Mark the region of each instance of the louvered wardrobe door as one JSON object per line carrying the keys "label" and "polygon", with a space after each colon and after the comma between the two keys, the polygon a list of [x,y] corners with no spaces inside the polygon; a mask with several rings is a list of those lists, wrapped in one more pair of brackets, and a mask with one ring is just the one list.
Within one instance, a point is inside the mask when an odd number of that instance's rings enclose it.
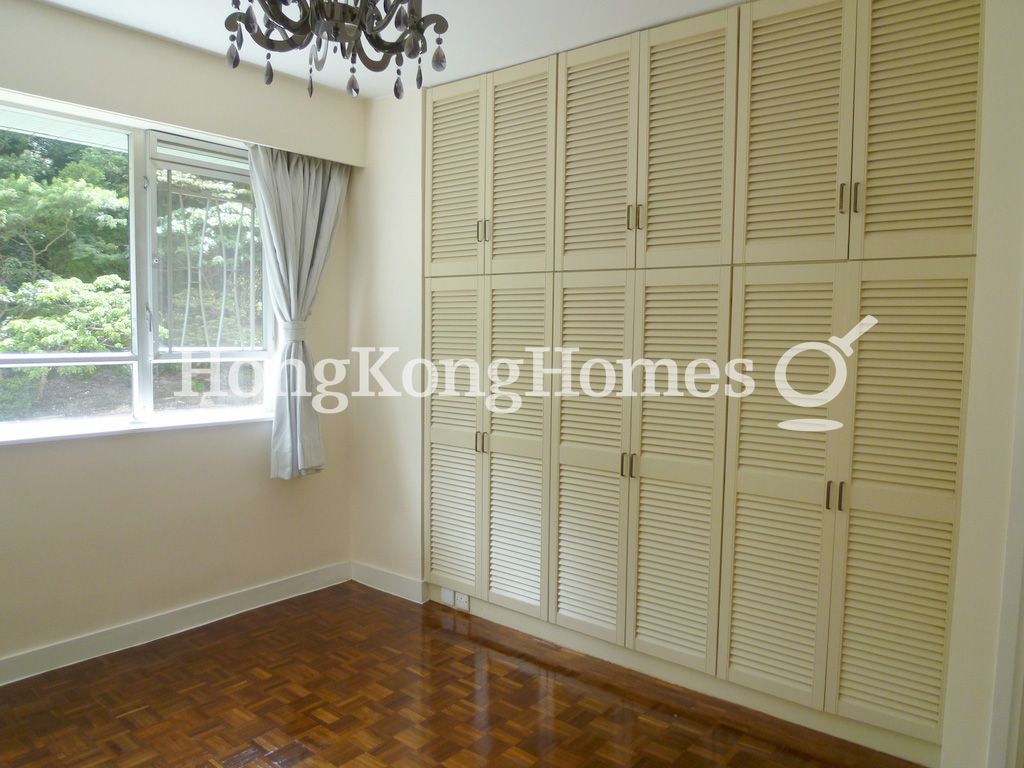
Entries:
{"label": "louvered wardrobe door", "polygon": [[553,268],[554,250],[554,198],[557,72],[557,55],[548,58],[497,72],[490,76],[489,96],[488,169],[489,188],[487,206],[487,272],[492,273],[549,271]]}
{"label": "louvered wardrobe door", "polygon": [[[548,429],[551,398],[531,396],[535,372],[529,347],[550,348],[552,335],[552,274],[546,273],[515,275],[498,275],[487,278],[488,305],[485,348],[488,364],[503,360],[521,361],[517,380],[499,390],[520,397],[521,406],[516,412],[502,413],[488,408],[484,413],[486,437],[484,462],[487,490],[485,517],[487,548],[484,553],[488,583],[488,601],[539,617],[546,617],[546,559],[543,545],[548,524],[550,445]],[[505,395],[494,400],[495,409],[508,409],[512,403]],[[495,371],[502,378],[512,376],[506,365]],[[551,368],[550,351],[544,355],[543,367]]]}
{"label": "louvered wardrobe door", "polygon": [[454,378],[455,395],[441,395],[445,382],[443,360],[481,360],[483,277],[452,277],[427,279],[425,303],[426,356],[441,369],[439,393],[427,398],[425,410],[425,440],[426,486],[424,497],[426,517],[426,557],[429,583],[445,586],[474,595],[478,595],[480,510],[478,489],[482,487],[482,467],[477,450],[477,436],[482,430],[482,398],[464,396],[471,388],[471,373],[464,365],[457,368]]}
{"label": "louvered wardrobe door", "polygon": [[[826,507],[826,479],[834,474],[837,433],[786,431],[779,426],[785,419],[834,418],[831,407],[802,408],[791,405],[780,396],[774,382],[775,366],[786,349],[806,341],[825,342],[838,331],[835,318],[843,317],[835,263],[738,268],[734,274],[731,358],[751,359],[756,389],[746,398],[731,398],[729,404],[719,655],[718,672],[729,680],[816,708],[824,706],[825,664],[834,516]],[[799,392],[813,393],[825,390],[833,378],[830,363],[824,355],[807,353],[797,357],[788,369],[788,381]]]}
{"label": "louvered wardrobe door", "polygon": [[[552,422],[553,457],[551,545],[553,552],[551,619],[557,623],[617,644],[624,644],[628,480],[625,476],[624,455],[629,453],[630,398],[563,395],[554,399]],[[555,347],[578,348],[568,366],[564,357],[556,354],[554,364],[570,370],[571,390],[579,394],[582,367],[591,357],[614,361],[627,357],[631,347],[634,271],[604,271],[555,274]],[[599,365],[591,372],[591,392],[602,392],[609,382],[605,372]]]}
{"label": "louvered wardrobe door", "polygon": [[957,527],[959,518],[964,396],[969,332],[971,259],[936,259],[932,260],[863,262],[861,280],[850,287],[858,294],[860,315],[874,315],[879,323],[858,341],[847,387],[853,404],[847,420],[853,430],[845,468],[846,494],[838,516],[827,710],[938,743],[940,736]]}
{"label": "louvered wardrobe door", "polygon": [[857,86],[853,179],[857,186],[852,225],[851,254],[854,258],[893,258],[917,256],[971,255],[975,253],[975,199],[981,0],[860,0],[858,9]]}
{"label": "louvered wardrobe door", "polygon": [[761,0],[741,8],[737,148],[736,262],[843,260],[848,254],[856,0]]}
{"label": "louvered wardrobe door", "polygon": [[425,174],[425,275],[430,277],[484,273],[484,243],[483,230],[485,191],[485,173],[486,77],[479,77],[429,89],[426,98],[426,142],[427,152]]}
{"label": "louvered wardrobe door", "polygon": [[636,199],[637,117],[639,35],[630,35],[559,55],[556,221],[556,268],[570,270],[630,268],[636,264],[632,209]]}
{"label": "louvered wardrobe door", "polygon": [[733,191],[735,162],[736,84],[738,45],[738,8],[734,8],[693,18],[640,34],[639,200],[641,204],[637,233],[637,267],[655,267],[727,264],[732,260]]}
{"label": "louvered wardrobe door", "polygon": [[[710,397],[667,395],[672,384],[666,367],[654,368],[653,383],[659,395],[634,398],[632,410],[633,476],[630,511],[631,590],[629,608],[630,646],[647,653],[714,674],[716,656],[726,404],[724,387]],[[730,290],[729,268],[700,268],[637,271],[635,357],[652,361],[673,360],[679,368],[678,389],[685,393],[684,373],[691,361],[702,359],[723,362],[728,358]],[[635,392],[643,392],[649,376],[638,368],[634,383]],[[709,385],[702,382],[697,389],[708,392]]]}

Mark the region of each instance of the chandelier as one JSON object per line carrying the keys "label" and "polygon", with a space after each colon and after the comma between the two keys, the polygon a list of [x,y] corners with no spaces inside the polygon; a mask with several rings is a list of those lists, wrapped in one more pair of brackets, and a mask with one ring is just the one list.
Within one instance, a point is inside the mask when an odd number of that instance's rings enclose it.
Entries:
{"label": "chandelier", "polygon": [[247,36],[257,45],[266,50],[265,82],[269,85],[273,80],[272,53],[282,53],[309,48],[309,80],[307,90],[312,98],[314,71],[322,71],[331,52],[350,63],[350,75],[346,90],[350,96],[358,96],[360,88],[356,75],[357,61],[372,72],[384,72],[394,60],[397,72],[393,92],[399,100],[405,95],[401,69],[406,60],[417,62],[416,86],[423,88],[422,56],[428,51],[427,35],[429,29],[438,36],[431,62],[434,71],[443,71],[447,65],[441,37],[448,29],[448,21],[438,14],[422,15],[422,0],[255,0],[248,0],[246,11],[241,11],[241,0],[232,0],[233,10],[225,20],[225,27],[231,34],[227,57],[228,65],[235,69],[240,63],[239,52]]}

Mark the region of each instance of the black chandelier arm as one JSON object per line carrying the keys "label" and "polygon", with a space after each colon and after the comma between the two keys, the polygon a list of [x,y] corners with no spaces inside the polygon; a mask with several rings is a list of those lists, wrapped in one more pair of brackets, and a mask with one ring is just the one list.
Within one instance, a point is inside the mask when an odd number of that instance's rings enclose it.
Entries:
{"label": "black chandelier arm", "polygon": [[285,13],[281,4],[275,0],[258,0],[260,7],[264,12],[277,26],[294,35],[301,35],[313,31],[309,22],[310,14],[310,7],[307,0],[294,0],[300,12],[300,16],[297,20],[290,17]]}
{"label": "black chandelier arm", "polygon": [[438,14],[430,14],[421,18],[420,26],[424,35],[430,27],[434,27],[434,33],[441,35],[447,33],[449,26],[448,21],[442,16]]}
{"label": "black chandelier arm", "polygon": [[[380,22],[375,27],[368,24],[365,28],[365,32],[372,34],[377,34],[385,30],[392,22],[398,11],[402,7],[401,3],[395,3],[387,14],[382,15]],[[360,8],[360,18],[366,19],[369,16],[362,12],[362,8]],[[369,0],[363,0],[365,4],[369,4]]]}
{"label": "black chandelier arm", "polygon": [[374,72],[383,72],[387,70],[395,56],[401,54],[401,47],[397,43],[387,44],[395,50],[381,50],[374,43],[374,49],[382,53],[381,59],[377,60],[370,57],[366,51],[361,38],[355,44],[355,51],[359,60],[367,70]]}
{"label": "black chandelier arm", "polygon": [[[376,51],[391,56],[397,55],[404,52],[404,44],[407,37],[411,34],[410,30],[405,30],[396,41],[387,41],[379,34],[366,31],[360,41],[365,38]],[[448,22],[441,15],[430,15],[423,18],[418,25],[422,30],[421,34],[425,34],[432,26],[435,34],[442,35],[448,31]],[[376,69],[372,71],[382,71],[382,69]]]}
{"label": "black chandelier arm", "polygon": [[245,28],[251,39],[259,46],[269,51],[282,53],[304,48],[312,38],[312,34],[297,34],[283,40],[276,40],[269,37],[257,26],[254,31],[249,31],[245,24],[246,17],[244,13],[239,12],[229,15],[225,21],[225,27],[230,32],[238,32],[239,28]]}

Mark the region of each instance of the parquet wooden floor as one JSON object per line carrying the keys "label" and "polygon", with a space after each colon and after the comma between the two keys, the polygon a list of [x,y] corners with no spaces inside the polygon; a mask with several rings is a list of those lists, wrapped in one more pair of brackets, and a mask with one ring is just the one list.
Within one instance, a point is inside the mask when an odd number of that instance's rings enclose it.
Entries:
{"label": "parquet wooden floor", "polygon": [[910,764],[710,698],[680,689],[434,604],[418,606],[351,583],[275,604],[172,637],[0,688],[0,765],[6,768],[211,766],[217,768],[419,767],[526,766],[570,767],[669,766],[750,768],[903,767]]}

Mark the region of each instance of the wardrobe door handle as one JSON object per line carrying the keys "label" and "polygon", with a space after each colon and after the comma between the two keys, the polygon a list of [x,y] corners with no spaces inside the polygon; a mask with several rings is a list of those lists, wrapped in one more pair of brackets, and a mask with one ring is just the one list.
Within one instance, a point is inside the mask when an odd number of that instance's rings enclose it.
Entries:
{"label": "wardrobe door handle", "polygon": [[857,182],[853,184],[852,197],[852,209],[854,213],[860,213],[860,205],[859,198],[860,196],[861,182]]}
{"label": "wardrobe door handle", "polygon": [[841,481],[839,484],[838,498],[838,502],[837,506],[839,511],[844,511],[844,499],[845,481]]}
{"label": "wardrobe door handle", "polygon": [[483,242],[483,237],[482,230],[483,220],[477,220],[476,225],[476,236],[477,242]]}
{"label": "wardrobe door handle", "polygon": [[633,229],[633,205],[627,205],[626,214],[626,229],[630,231]]}
{"label": "wardrobe door handle", "polygon": [[629,468],[629,476],[632,478],[636,478],[636,463],[637,455],[634,453],[630,455]]}
{"label": "wardrobe door handle", "polygon": [[485,243],[491,241],[491,229],[492,229],[490,220],[485,219],[483,223],[483,235]]}
{"label": "wardrobe door handle", "polygon": [[643,218],[644,206],[643,204],[637,204],[636,209],[636,222],[635,227],[638,231],[644,229],[644,222]]}
{"label": "wardrobe door handle", "polygon": [[620,477],[626,477],[626,469],[627,453],[623,452],[620,457]]}
{"label": "wardrobe door handle", "polygon": [[826,484],[825,505],[826,510],[831,510],[831,499],[832,493],[833,481],[829,480]]}
{"label": "wardrobe door handle", "polygon": [[481,440],[481,432],[477,431],[475,434],[474,451],[478,453],[481,452],[480,446]]}
{"label": "wardrobe door handle", "polygon": [[485,453],[485,454],[489,452],[489,433],[483,432],[481,435],[481,453]]}
{"label": "wardrobe door handle", "polygon": [[846,214],[846,204],[845,197],[847,184],[844,182],[839,184],[838,199],[838,210],[840,214]]}

